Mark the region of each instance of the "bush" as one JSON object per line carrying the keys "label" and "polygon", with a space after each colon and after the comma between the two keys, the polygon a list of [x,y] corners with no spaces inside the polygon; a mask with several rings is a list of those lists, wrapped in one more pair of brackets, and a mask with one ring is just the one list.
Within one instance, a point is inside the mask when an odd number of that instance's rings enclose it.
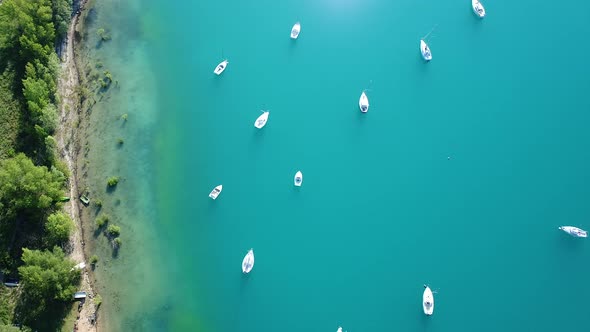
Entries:
{"label": "bush", "polygon": [[122,244],[122,242],[120,238],[118,237],[113,240],[113,244],[112,244],[114,249],[119,249]]}
{"label": "bush", "polygon": [[105,214],[102,215],[95,219],[95,221],[97,228],[101,228],[106,225],[109,221],[109,216]]}
{"label": "bush", "polygon": [[97,35],[101,38],[101,41],[107,41],[111,39],[111,37],[109,33],[103,28],[99,28],[97,31]]}
{"label": "bush", "polygon": [[118,145],[123,145],[124,141],[122,138],[118,138],[117,141]]}
{"label": "bush", "polygon": [[124,113],[126,114],[122,114],[120,118],[121,120],[126,121],[127,121],[128,117],[128,114]]}
{"label": "bush", "polygon": [[93,301],[95,305],[97,310],[99,308],[102,302],[102,299],[100,295],[98,294],[97,293],[93,300]]}
{"label": "bush", "polygon": [[116,237],[120,235],[120,227],[116,225],[109,225],[107,229],[107,233],[111,236]]}
{"label": "bush", "polygon": [[93,257],[92,255],[89,261],[92,266],[96,265],[99,259],[97,255],[93,255]]}
{"label": "bush", "polygon": [[119,180],[119,178],[115,176],[108,178],[107,185],[110,187],[114,187],[118,184]]}
{"label": "bush", "polygon": [[46,237],[46,243],[48,247],[52,247],[55,245],[60,245],[68,241],[71,232],[74,226],[72,221],[69,216],[61,212],[57,212],[52,214],[47,218],[47,222],[45,223]]}
{"label": "bush", "polygon": [[102,201],[100,199],[96,199],[94,202],[94,203],[97,208],[101,208],[103,205]]}

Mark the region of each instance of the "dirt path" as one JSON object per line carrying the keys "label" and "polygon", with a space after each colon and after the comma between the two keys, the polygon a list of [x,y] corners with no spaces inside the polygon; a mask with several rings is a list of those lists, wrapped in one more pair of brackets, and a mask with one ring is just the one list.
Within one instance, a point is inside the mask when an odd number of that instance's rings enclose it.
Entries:
{"label": "dirt path", "polygon": [[[74,54],[74,34],[80,15],[79,10],[72,20],[68,32],[66,46],[62,58],[62,71],[58,83],[58,90],[61,100],[59,119],[60,125],[56,137],[61,158],[65,161],[71,173],[69,184],[69,190],[70,202],[65,205],[65,209],[75,223],[76,227],[70,239],[70,256],[76,263],[85,262],[87,266],[83,271],[80,291],[87,292],[87,299],[79,312],[75,327],[76,331],[86,332],[91,331],[97,331],[95,316],[96,310],[93,300],[95,293],[88,274],[89,263],[85,256],[82,223],[79,212],[81,207],[78,199],[79,193],[77,178],[77,169],[76,164],[78,132],[77,124],[79,123],[80,111],[80,102],[76,89],[80,81]],[[79,7],[83,8],[86,1],[82,0]]]}

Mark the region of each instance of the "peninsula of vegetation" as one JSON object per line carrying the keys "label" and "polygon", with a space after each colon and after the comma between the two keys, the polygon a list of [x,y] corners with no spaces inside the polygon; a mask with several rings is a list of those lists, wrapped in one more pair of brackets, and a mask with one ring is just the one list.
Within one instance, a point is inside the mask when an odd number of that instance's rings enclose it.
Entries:
{"label": "peninsula of vegetation", "polygon": [[[85,331],[96,330],[96,314],[101,301],[100,296],[92,291],[84,262],[93,267],[99,259],[95,256],[86,261],[77,210],[78,191],[76,187],[74,159],[69,151],[73,127],[68,119],[77,112],[79,101],[76,93],[78,78],[73,55],[73,35],[81,7],[80,1],[64,0],[0,0],[0,331],[39,331],[74,330]],[[74,302],[74,295],[78,292],[82,301]]]}

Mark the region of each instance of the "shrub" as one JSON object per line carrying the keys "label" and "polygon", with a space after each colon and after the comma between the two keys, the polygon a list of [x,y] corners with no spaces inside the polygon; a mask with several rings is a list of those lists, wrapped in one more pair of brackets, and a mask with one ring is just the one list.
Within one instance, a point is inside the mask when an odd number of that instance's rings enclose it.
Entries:
{"label": "shrub", "polygon": [[118,138],[117,141],[118,146],[119,145],[123,145],[124,141],[123,138]]}
{"label": "shrub", "polygon": [[115,176],[113,176],[108,179],[107,183],[109,187],[114,187],[118,184],[119,180],[119,178]]}
{"label": "shrub", "polygon": [[116,225],[109,225],[107,229],[107,233],[111,236],[116,237],[120,235],[120,227]]}
{"label": "shrub", "polygon": [[97,255],[93,255],[90,259],[89,261],[91,265],[96,265],[99,259]]}
{"label": "shrub", "polygon": [[107,224],[109,221],[109,216],[105,214],[104,214],[96,218],[95,222],[97,227],[100,228]]}
{"label": "shrub", "polygon": [[118,237],[113,240],[113,247],[114,249],[118,249],[122,244],[122,242],[120,238]]}
{"label": "shrub", "polygon": [[103,41],[107,41],[111,39],[110,33],[109,35],[104,28],[100,28],[97,30],[97,34],[101,39]]}
{"label": "shrub", "polygon": [[127,121],[128,117],[128,114],[124,113],[126,114],[122,114],[120,118],[121,120],[126,121]]}
{"label": "shrub", "polygon": [[96,199],[94,202],[94,204],[95,204],[97,208],[101,208],[103,205],[102,201],[100,199]]}
{"label": "shrub", "polygon": [[98,294],[97,293],[93,300],[94,304],[96,307],[97,310],[100,306],[102,302],[102,299],[100,295]]}

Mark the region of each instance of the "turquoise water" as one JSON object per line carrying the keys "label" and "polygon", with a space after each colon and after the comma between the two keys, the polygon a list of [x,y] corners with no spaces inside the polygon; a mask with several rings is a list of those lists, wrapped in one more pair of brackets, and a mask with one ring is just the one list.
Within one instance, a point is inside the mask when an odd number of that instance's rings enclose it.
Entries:
{"label": "turquoise water", "polygon": [[[588,89],[590,66],[582,59],[588,45],[574,45],[590,32],[586,14],[590,4],[578,2],[576,10],[545,2],[484,2],[489,16],[479,21],[472,12],[469,1],[362,1],[358,0],[181,2],[109,0],[98,2],[90,33],[102,24],[112,27],[113,41],[93,51],[122,83],[92,113],[99,128],[101,110],[115,116],[129,112],[124,152],[99,142],[122,135],[120,127],[106,123],[95,135],[97,158],[109,160],[89,174],[101,189],[112,172],[120,172],[127,180],[108,198],[124,202],[113,209],[123,227],[124,246],[118,256],[99,268],[97,275],[106,295],[104,312],[111,331],[335,331],[339,325],[348,331],[578,331],[588,316],[589,244],[556,230],[565,223],[588,229],[590,149]],[[436,291],[434,316],[424,317],[420,302],[425,282]],[[434,28],[428,39],[434,59],[425,64],[418,53],[419,40]],[[253,247],[257,262],[250,276],[241,274],[241,258]],[[270,109],[269,123],[260,131],[252,126],[261,109]],[[372,104],[368,114],[358,112],[358,97],[365,88]],[[290,27],[299,20],[303,27],[298,41],[289,40]],[[231,63],[219,78],[211,72],[224,57]],[[304,173],[303,187],[295,189],[291,183],[297,169]],[[206,196],[219,183],[225,188],[216,202]],[[107,241],[99,237],[97,247],[107,255]]]}

